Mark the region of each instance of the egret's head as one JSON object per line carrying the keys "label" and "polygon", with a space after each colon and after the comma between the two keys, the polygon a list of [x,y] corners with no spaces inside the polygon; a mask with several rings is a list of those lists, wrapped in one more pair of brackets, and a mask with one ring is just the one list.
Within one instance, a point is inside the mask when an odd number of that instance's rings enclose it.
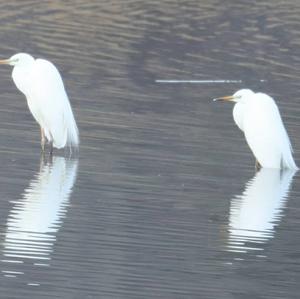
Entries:
{"label": "egret's head", "polygon": [[6,64],[14,66],[25,66],[34,62],[34,58],[30,55],[25,53],[19,53],[14,55],[8,59],[2,60],[0,60],[0,64]]}
{"label": "egret's head", "polygon": [[228,96],[220,97],[213,100],[216,101],[223,101],[240,102],[244,102],[246,101],[254,95],[254,93],[252,90],[248,89],[242,89],[235,92],[232,96]]}

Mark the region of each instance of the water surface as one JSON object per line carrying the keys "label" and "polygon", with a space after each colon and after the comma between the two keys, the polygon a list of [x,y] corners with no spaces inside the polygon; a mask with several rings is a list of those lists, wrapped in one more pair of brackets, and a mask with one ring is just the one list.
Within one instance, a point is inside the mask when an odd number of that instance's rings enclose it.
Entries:
{"label": "water surface", "polygon": [[[240,88],[246,87],[266,92],[276,99],[294,147],[296,161],[300,164],[300,118],[299,93],[300,71],[300,6],[297,1],[187,1],[64,1],[39,2],[25,1],[0,2],[1,54],[4,58],[22,50],[53,61],[61,72],[80,128],[81,144],[79,155],[70,158],[68,153],[58,152],[52,160],[40,158],[39,130],[28,111],[24,97],[17,91],[11,79],[9,67],[0,67],[1,104],[0,113],[0,206],[0,290],[5,298],[270,298],[299,298],[300,264],[299,177],[297,173],[270,171],[254,172],[254,160],[242,136],[232,119],[232,105],[211,102],[212,98],[232,93]],[[240,83],[181,84],[158,84],[154,80],[240,80]]]}

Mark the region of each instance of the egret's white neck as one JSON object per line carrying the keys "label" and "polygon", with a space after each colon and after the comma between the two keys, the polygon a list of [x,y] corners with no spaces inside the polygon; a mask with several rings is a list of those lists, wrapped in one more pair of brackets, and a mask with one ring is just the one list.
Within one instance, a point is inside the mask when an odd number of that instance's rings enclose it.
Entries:
{"label": "egret's white neck", "polygon": [[245,108],[246,104],[243,102],[237,102],[234,107],[233,110],[233,117],[236,124],[240,129],[240,130],[244,131],[244,124],[243,124]]}
{"label": "egret's white neck", "polygon": [[27,94],[27,90],[30,83],[30,73],[34,64],[34,60],[32,61],[25,61],[21,63],[17,64],[13,67],[12,76],[12,78],[14,82],[17,87],[22,93],[26,95]]}

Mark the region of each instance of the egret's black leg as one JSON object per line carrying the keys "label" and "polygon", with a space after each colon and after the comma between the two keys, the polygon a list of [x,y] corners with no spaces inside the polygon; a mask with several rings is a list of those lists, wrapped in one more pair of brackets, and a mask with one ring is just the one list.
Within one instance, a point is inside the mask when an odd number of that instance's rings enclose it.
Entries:
{"label": "egret's black leg", "polygon": [[51,141],[50,144],[50,157],[52,157],[53,151],[53,141]]}
{"label": "egret's black leg", "polygon": [[262,167],[260,163],[259,163],[257,159],[256,158],[255,167],[256,171],[259,171]]}

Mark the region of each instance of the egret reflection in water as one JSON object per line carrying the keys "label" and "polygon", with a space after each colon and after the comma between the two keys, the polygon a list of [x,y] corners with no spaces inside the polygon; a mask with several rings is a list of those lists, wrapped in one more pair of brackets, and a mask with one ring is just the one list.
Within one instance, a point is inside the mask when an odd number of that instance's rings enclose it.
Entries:
{"label": "egret reflection in water", "polygon": [[259,250],[263,249],[259,245],[274,237],[275,227],[279,222],[283,214],[282,212],[288,197],[288,193],[291,182],[296,171],[290,170],[285,170],[281,171],[276,169],[267,169],[263,168],[246,184],[245,189],[242,195],[234,197],[231,201],[229,220],[229,238],[227,250],[235,252],[246,252],[249,250]]}
{"label": "egret reflection in water", "polygon": [[[33,178],[20,199],[13,202],[14,205],[8,217],[7,224],[7,228],[4,243],[3,253],[4,257],[3,261],[11,264],[22,263],[29,260],[36,264],[44,265],[48,265],[56,238],[56,233],[62,225],[62,219],[66,214],[70,196],[76,177],[78,160],[67,160],[62,157],[53,157],[52,161],[44,163],[42,159],[40,170],[37,175]],[[1,270],[6,275],[11,275],[10,271]],[[13,271],[11,273],[19,273]]]}

